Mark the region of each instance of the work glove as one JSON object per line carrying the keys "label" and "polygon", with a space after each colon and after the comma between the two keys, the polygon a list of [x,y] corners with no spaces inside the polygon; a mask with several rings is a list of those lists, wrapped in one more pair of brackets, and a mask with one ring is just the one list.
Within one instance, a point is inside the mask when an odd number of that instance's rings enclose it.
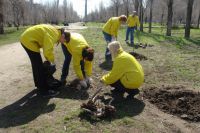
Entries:
{"label": "work glove", "polygon": [[80,80],[80,82],[79,82],[82,88],[85,89],[88,87],[88,86],[85,80]]}
{"label": "work glove", "polygon": [[116,37],[112,36],[111,42],[112,42],[117,40]]}
{"label": "work glove", "polygon": [[85,79],[88,85],[92,84],[93,83],[93,79],[90,77],[86,77],[86,79]]}

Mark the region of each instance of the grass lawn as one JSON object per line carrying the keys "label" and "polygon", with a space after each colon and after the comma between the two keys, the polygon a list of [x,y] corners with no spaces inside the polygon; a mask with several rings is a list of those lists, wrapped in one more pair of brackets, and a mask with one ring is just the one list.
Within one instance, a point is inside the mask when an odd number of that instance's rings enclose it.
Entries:
{"label": "grass lawn", "polygon": [[3,30],[5,30],[5,34],[1,35],[0,36],[0,46],[6,44],[15,43],[13,42],[18,42],[19,40],[19,38],[20,36],[27,27],[20,27],[18,31],[16,28],[17,27],[7,27]]}
{"label": "grass lawn", "polygon": [[[74,90],[70,88],[63,89],[58,97],[46,100],[33,97],[23,103],[23,98],[7,107],[8,113],[4,114],[1,119],[0,124],[7,128],[5,131],[9,131],[12,127],[17,132],[60,132],[58,133],[67,132],[86,132],[99,132],[110,133],[114,132],[118,133],[125,132],[148,133],[159,132],[180,132],[181,128],[176,128],[176,123],[165,121],[166,117],[147,102],[136,99],[134,102],[120,102],[115,104],[117,111],[116,117],[112,119],[106,119],[102,120],[88,117],[84,115],[80,109],[81,102],[86,102],[91,95],[100,87],[104,87],[104,91],[100,93],[109,92],[110,87],[103,86],[98,82],[102,75],[108,72],[108,70],[102,69],[99,65],[104,63],[104,55],[106,44],[103,38],[101,27],[102,27],[102,23],[87,23],[88,29],[81,30],[77,31],[85,37],[87,41],[95,50],[95,55],[93,71],[94,86],[86,91]],[[199,46],[200,30],[191,30],[192,39],[187,40],[182,37],[183,33],[183,30],[173,30],[172,34],[176,36],[170,37],[166,37],[160,28],[154,28],[152,35],[146,32],[142,33],[140,31],[139,36],[135,35],[135,42],[145,43],[155,45],[151,47],[135,49],[125,44],[125,28],[120,28],[118,39],[121,43],[125,51],[129,52],[134,51],[147,57],[149,59],[140,61],[143,67],[145,75],[145,82],[141,89],[147,89],[151,86],[176,85],[183,85],[187,88],[198,89],[200,88],[200,64],[199,60],[200,56],[200,48]],[[56,62],[58,71],[55,75],[58,79],[60,76],[60,71],[62,67],[63,59],[64,58],[60,47],[56,47]],[[17,39],[23,30],[22,28],[20,31],[12,33],[8,35],[13,41]],[[70,70],[68,81],[74,80],[75,76],[72,66],[70,66]],[[23,107],[14,107],[17,102],[25,104]],[[1,38],[0,42],[3,42]],[[181,35],[176,33],[181,33]]]}

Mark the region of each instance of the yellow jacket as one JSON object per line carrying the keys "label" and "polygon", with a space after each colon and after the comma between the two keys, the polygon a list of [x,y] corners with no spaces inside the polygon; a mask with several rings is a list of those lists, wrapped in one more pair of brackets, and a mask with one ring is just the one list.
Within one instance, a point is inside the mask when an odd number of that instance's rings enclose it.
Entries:
{"label": "yellow jacket", "polygon": [[103,31],[113,36],[117,37],[118,33],[118,30],[121,24],[120,19],[119,21],[119,17],[111,17],[106,23],[103,27]]}
{"label": "yellow jacket", "polygon": [[21,35],[20,40],[21,44],[30,50],[36,52],[40,52],[40,48],[44,49],[43,50],[44,56],[48,61],[53,62],[54,62],[54,55],[53,51],[54,47],[54,44],[57,43],[61,35],[61,33],[53,26],[45,24],[39,24],[41,25],[36,25],[25,30],[25,32]]}
{"label": "yellow jacket", "polygon": [[112,84],[119,80],[120,80],[124,87],[129,88],[127,89],[132,89],[139,88],[142,84],[144,81],[144,75],[142,67],[139,63],[133,56],[126,52],[121,49],[120,49],[117,56],[114,60],[112,70],[107,74],[103,76],[101,80],[106,84]]}
{"label": "yellow jacket", "polygon": [[[64,45],[65,45],[72,56],[73,58],[73,65],[75,72],[77,75],[81,80],[85,78],[84,77],[82,73],[81,68],[80,62],[83,58],[82,57],[82,52],[83,48],[86,48],[84,47],[89,46],[87,42],[86,41],[83,36],[77,33],[71,33],[70,40],[70,42],[68,43],[64,43]],[[84,61],[84,65],[86,76],[91,76],[92,72],[92,62],[90,61]]]}
{"label": "yellow jacket", "polygon": [[138,26],[139,28],[140,24],[138,16],[134,16],[134,17],[131,15],[130,14],[127,20],[128,27],[131,27]]}

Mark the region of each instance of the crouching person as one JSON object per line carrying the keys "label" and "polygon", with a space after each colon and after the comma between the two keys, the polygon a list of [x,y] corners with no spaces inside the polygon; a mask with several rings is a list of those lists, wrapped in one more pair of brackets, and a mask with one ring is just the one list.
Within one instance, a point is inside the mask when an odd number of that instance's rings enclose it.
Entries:
{"label": "crouching person", "polygon": [[108,45],[109,50],[110,50],[113,62],[113,66],[111,71],[107,74],[102,77],[101,80],[104,84],[109,85],[115,88],[116,89],[111,90],[113,97],[117,98],[115,99],[122,98],[123,98],[124,93],[127,92],[128,94],[127,98],[129,99],[134,97],[135,95],[139,93],[139,89],[138,88],[143,84],[144,80],[144,75],[142,67],[139,63],[133,56],[126,52],[122,49],[119,42],[118,41],[114,41]]}
{"label": "crouching person", "polygon": [[62,35],[65,39],[64,43],[62,43],[62,48],[65,58],[63,65],[61,79],[62,83],[64,84],[66,83],[66,79],[68,75],[70,62],[71,62],[71,57],[73,60],[73,67],[83,89],[84,88],[88,88],[92,80],[91,78],[92,70],[92,63],[94,55],[94,49],[91,48],[86,41],[82,35],[77,33],[72,33],[63,31],[62,34]]}
{"label": "crouching person", "polygon": [[53,26],[45,24],[39,24],[41,25],[36,25],[27,29],[21,36],[20,41],[23,47],[27,53],[30,59],[32,67],[34,81],[35,85],[39,91],[39,95],[40,94],[44,96],[54,96],[58,94],[58,91],[53,90],[52,91],[48,85],[47,81],[47,77],[44,71],[45,71],[43,64],[42,57],[41,59],[40,48],[41,50],[42,48],[45,59],[50,62],[50,69],[51,67],[52,71],[56,71],[56,67],[54,63],[54,52],[53,54],[54,44],[55,44],[61,41],[61,30],[60,30]]}

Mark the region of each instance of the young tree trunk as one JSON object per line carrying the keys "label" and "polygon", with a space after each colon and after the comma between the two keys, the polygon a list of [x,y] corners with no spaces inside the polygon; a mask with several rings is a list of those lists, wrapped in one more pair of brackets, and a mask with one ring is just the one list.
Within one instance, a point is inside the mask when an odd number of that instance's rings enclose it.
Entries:
{"label": "young tree trunk", "polygon": [[3,17],[3,0],[0,0],[0,34],[3,34],[4,33],[3,22],[4,22]]}
{"label": "young tree trunk", "polygon": [[168,0],[168,4],[167,2],[168,6],[168,12],[167,25],[167,31],[166,35],[169,36],[171,36],[172,20],[173,14],[173,0]]}
{"label": "young tree trunk", "polygon": [[134,8],[136,12],[139,12],[139,0],[134,0]]}
{"label": "young tree trunk", "polygon": [[143,18],[144,14],[143,9],[143,0],[141,0],[140,3],[140,17],[139,15],[140,23],[140,31],[144,32],[143,31]]}
{"label": "young tree trunk", "polygon": [[87,22],[87,0],[85,0],[85,22]]}
{"label": "young tree trunk", "polygon": [[200,19],[200,12],[199,10],[199,15],[197,25],[198,30],[199,29]]}
{"label": "young tree trunk", "polygon": [[149,33],[151,33],[152,27],[152,18],[153,4],[153,0],[151,0],[150,3],[150,14],[149,27]]}
{"label": "young tree trunk", "polygon": [[185,38],[190,38],[190,29],[191,23],[192,11],[194,0],[188,0],[187,11],[186,25],[185,28]]}

